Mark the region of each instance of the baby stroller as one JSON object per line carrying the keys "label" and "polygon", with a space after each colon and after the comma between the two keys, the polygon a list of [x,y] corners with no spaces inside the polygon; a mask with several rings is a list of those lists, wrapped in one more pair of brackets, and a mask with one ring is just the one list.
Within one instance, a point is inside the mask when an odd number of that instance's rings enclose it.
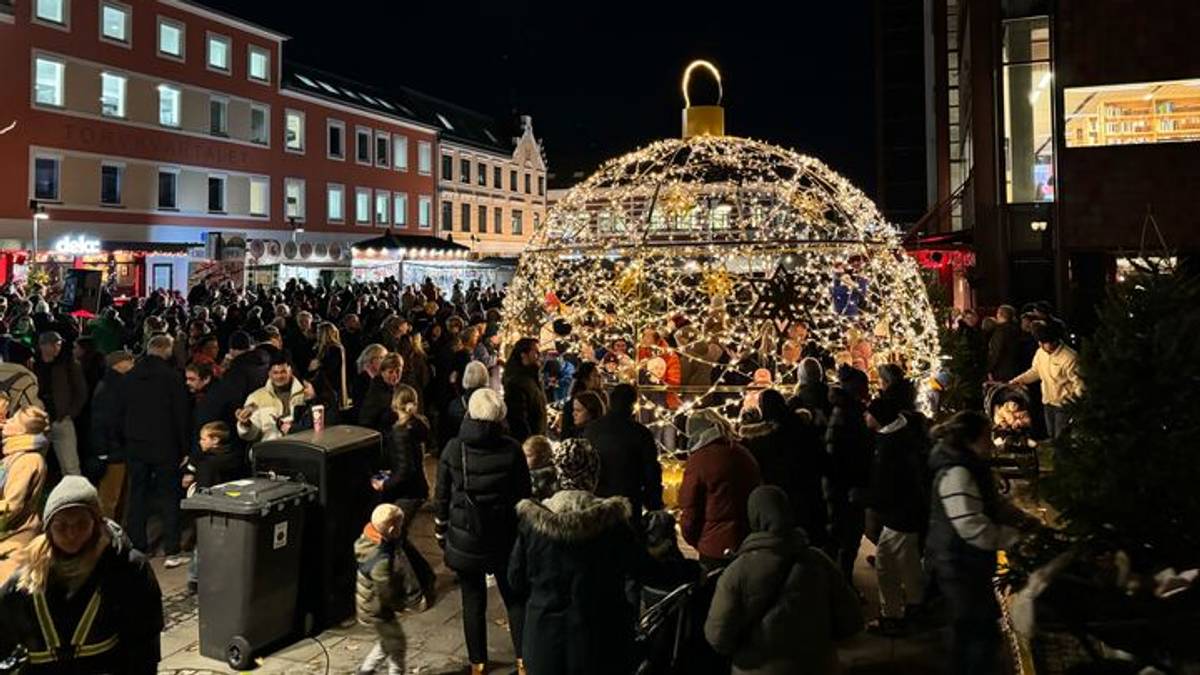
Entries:
{"label": "baby stroller", "polygon": [[709,572],[699,581],[681,585],[668,591],[644,587],[643,598],[647,608],[639,619],[637,629],[642,661],[636,671],[637,675],[687,675],[728,674],[730,667],[729,660],[717,654],[705,640],[703,628],[721,568]]}
{"label": "baby stroller", "polygon": [[993,423],[992,434],[996,447],[991,463],[1001,480],[1001,490],[1006,493],[1010,491],[1012,481],[1019,479],[1029,481],[1036,493],[1040,467],[1036,443],[1033,439],[1033,429],[1031,413],[1032,402],[1028,392],[1022,385],[991,382],[984,385],[984,409]]}

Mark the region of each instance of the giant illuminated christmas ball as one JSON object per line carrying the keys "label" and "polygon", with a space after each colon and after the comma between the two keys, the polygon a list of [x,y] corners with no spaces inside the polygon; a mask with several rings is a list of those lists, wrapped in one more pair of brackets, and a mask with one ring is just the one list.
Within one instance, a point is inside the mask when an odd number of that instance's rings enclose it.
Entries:
{"label": "giant illuminated christmas ball", "polygon": [[903,250],[896,229],[885,221],[869,198],[818,160],[764,142],[724,135],[722,108],[690,105],[684,111],[684,138],[660,141],[610,161],[558,201],[520,259],[504,307],[507,335],[542,337],[542,348],[600,361],[611,379],[638,382],[643,417],[654,426],[674,425],[682,431],[688,414],[709,407],[733,421],[747,393],[774,386],[788,394],[796,382],[796,362],[804,355],[816,355],[829,370],[847,362],[871,373],[882,363],[900,364],[913,378],[926,379],[939,357],[935,321],[916,263]]}

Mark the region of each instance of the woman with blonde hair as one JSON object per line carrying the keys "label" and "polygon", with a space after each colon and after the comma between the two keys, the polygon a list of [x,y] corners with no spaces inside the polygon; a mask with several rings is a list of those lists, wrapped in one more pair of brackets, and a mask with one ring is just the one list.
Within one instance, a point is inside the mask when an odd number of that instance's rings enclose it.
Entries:
{"label": "woman with blonde hair", "polygon": [[18,570],[0,588],[0,653],[6,656],[19,647],[26,651],[30,672],[117,673],[148,675],[155,673],[161,655],[159,638],[163,627],[162,595],[152,569],[145,557],[135,549],[117,525],[101,516],[99,497],[94,487],[82,476],[66,476],[51,492],[43,510],[44,533],[34,538],[20,553]]}
{"label": "woman with blonde hair", "polygon": [[353,411],[349,418],[355,422],[358,418],[368,389],[372,381],[379,373],[381,364],[384,358],[388,353],[386,348],[381,344],[373,343],[364,347],[357,359],[355,373],[350,393],[353,403]]}
{"label": "woman with blonde hair", "polygon": [[315,355],[308,367],[308,378],[322,392],[332,392],[339,412],[351,409],[353,402],[347,379],[345,356],[345,349],[341,343],[340,332],[336,325],[330,322],[323,322],[318,325],[316,332],[317,339]]}
{"label": "woman with blonde hair", "polygon": [[415,388],[400,383],[395,388],[391,401],[391,409],[397,421],[384,437],[383,470],[372,479],[371,484],[382,503],[394,503],[411,516],[405,519],[402,536],[406,551],[429,604],[433,603],[433,587],[435,576],[429,564],[407,538],[408,527],[417,515],[421,506],[429,497],[429,487],[424,471],[424,459],[425,447],[431,440],[429,423],[421,413],[419,396]]}

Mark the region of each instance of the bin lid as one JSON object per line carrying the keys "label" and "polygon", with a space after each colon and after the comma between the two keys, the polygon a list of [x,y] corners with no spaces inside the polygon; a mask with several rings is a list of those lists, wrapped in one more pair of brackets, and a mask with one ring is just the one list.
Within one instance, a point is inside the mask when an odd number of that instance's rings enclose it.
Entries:
{"label": "bin lid", "polygon": [[256,477],[228,482],[211,487],[198,489],[194,495],[182,501],[181,506],[184,510],[203,511],[246,515],[266,512],[288,504],[309,501],[315,498],[317,488],[307,484],[279,478]]}
{"label": "bin lid", "polygon": [[373,429],[350,425],[337,425],[325,428],[321,431],[307,430],[288,435],[272,440],[259,443],[254,446],[254,454],[255,458],[291,454],[298,450],[329,455],[336,455],[365,446],[380,447],[381,435]]}

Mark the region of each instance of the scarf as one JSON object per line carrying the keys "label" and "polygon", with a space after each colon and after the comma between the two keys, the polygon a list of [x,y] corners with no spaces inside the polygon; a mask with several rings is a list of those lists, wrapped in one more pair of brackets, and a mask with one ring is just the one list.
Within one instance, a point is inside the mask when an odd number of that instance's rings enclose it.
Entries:
{"label": "scarf", "polygon": [[2,442],[4,456],[31,451],[40,451],[46,447],[48,443],[44,434],[32,434],[24,433],[4,437]]}

